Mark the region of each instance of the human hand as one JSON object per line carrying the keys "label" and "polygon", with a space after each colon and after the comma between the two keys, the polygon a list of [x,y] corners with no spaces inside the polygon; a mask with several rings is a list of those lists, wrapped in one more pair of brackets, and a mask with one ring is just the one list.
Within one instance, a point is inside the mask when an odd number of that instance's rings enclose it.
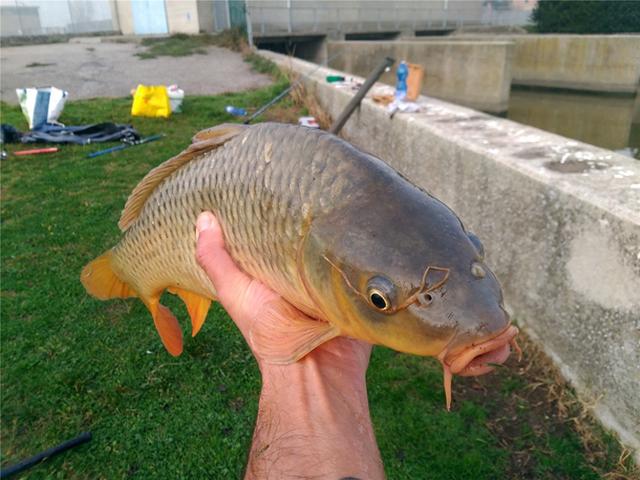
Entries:
{"label": "human hand", "polygon": [[[255,355],[262,371],[268,363],[262,359],[252,340],[256,336],[265,333],[265,329],[269,329],[268,338],[270,342],[285,342],[288,329],[288,319],[295,316],[302,316],[309,320],[314,321],[295,308],[270,288],[249,276],[237,267],[225,248],[222,230],[215,216],[209,212],[203,212],[197,219],[197,261],[210,278],[217,292],[218,300],[228,313],[238,327]],[[319,346],[303,359],[303,361],[318,361],[326,368],[333,367],[340,368],[343,373],[349,372],[356,377],[364,376],[367,368],[371,351],[371,345],[364,342],[344,337],[337,337]],[[272,313],[275,310],[279,312],[275,325]],[[273,330],[280,331],[280,335],[274,334]]]}
{"label": "human hand", "polygon": [[[265,285],[249,276],[239,269],[225,249],[223,233],[215,216],[206,211],[197,218],[197,261],[209,276],[216,290],[218,299],[236,324],[255,355],[262,374],[262,387],[255,429],[245,479],[349,478],[384,479],[384,471],[370,418],[366,387],[366,373],[372,346],[364,342],[344,337],[337,337],[321,344],[297,362],[287,365],[270,363],[260,356],[260,350],[281,348],[293,331],[291,325],[297,321],[314,322]],[[261,338],[260,349],[256,349],[253,340],[257,336]]]}

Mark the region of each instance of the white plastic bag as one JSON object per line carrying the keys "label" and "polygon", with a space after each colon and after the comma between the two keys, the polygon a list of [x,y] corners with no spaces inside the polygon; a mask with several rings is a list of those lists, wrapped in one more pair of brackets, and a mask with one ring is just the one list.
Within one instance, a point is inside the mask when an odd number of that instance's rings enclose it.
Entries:
{"label": "white plastic bag", "polygon": [[61,114],[66,100],[68,96],[68,92],[52,86],[43,88],[20,88],[15,90],[22,110],[29,123],[29,128],[33,130],[46,123],[55,123]]}

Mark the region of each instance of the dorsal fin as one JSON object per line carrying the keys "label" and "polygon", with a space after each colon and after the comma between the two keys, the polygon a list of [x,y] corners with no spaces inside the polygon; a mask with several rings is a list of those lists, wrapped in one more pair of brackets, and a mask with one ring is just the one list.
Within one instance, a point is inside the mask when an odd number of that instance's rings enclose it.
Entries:
{"label": "dorsal fin", "polygon": [[156,167],[149,172],[134,189],[128,199],[122,212],[118,225],[122,231],[126,231],[138,216],[147,200],[156,187],[166,178],[181,167],[196,157],[208,151],[215,150],[250,126],[238,124],[221,124],[221,125],[204,130],[196,134],[192,139],[193,143],[181,153]]}

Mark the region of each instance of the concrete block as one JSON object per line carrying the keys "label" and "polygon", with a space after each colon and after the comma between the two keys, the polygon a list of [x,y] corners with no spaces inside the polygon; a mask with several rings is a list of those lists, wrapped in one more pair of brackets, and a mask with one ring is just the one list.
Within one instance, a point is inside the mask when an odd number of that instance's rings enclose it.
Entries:
{"label": "concrete block", "polygon": [[[424,66],[426,73],[423,94],[494,113],[507,111],[511,81],[511,60],[513,44],[509,42],[419,41],[398,40],[393,42],[358,41],[327,42],[328,58],[339,52],[343,53],[331,63],[337,69],[365,77],[384,56],[390,56],[399,61],[404,60]],[[381,81],[391,85],[395,85],[395,69],[382,76]]]}
{"label": "concrete block", "polygon": [[[366,98],[341,132],[353,144],[382,158],[413,181],[450,205],[461,217],[466,226],[477,233],[485,245],[487,260],[503,284],[507,305],[517,322],[539,342],[584,400],[593,405],[595,415],[627,445],[640,453],[640,162],[603,149],[435,99],[422,97],[420,101],[426,110],[418,114],[398,114],[391,120],[383,107]],[[325,75],[345,73],[322,67],[304,79],[310,91],[314,93],[322,106],[335,118],[346,105],[354,93],[325,83]],[[282,66],[309,75],[317,66],[269,52],[261,53]]]}
{"label": "concrete block", "polygon": [[512,37],[516,44],[514,57],[513,72],[514,84],[534,85],[614,92],[634,93],[638,87],[638,81],[640,77],[640,35],[524,35]]}
{"label": "concrete block", "polygon": [[562,35],[556,34],[534,35],[485,35],[471,34],[452,37],[464,41],[476,40],[481,41],[494,40],[511,41],[515,43],[512,72],[514,84],[583,90],[611,92],[621,92],[633,94],[637,91],[640,77],[640,35]]}

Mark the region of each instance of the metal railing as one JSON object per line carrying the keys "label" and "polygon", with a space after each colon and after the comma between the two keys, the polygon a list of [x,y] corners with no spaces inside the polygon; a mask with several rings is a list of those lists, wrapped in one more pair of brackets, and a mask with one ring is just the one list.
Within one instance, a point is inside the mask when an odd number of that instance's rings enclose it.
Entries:
{"label": "metal railing", "polygon": [[[197,8],[192,13],[198,15],[201,10],[209,10],[212,21],[211,30],[220,31],[236,26],[246,26],[256,36],[283,35],[291,34],[364,33],[416,30],[447,30],[472,25],[522,25],[527,23],[530,12],[514,7],[519,0],[397,0],[393,1],[363,0],[198,0]],[[12,36],[32,36],[62,34],[77,34],[101,32],[118,32],[120,28],[118,20],[118,3],[114,0],[0,0],[2,23],[1,33],[3,37]]]}
{"label": "metal railing", "polygon": [[343,33],[355,33],[415,30],[445,30],[459,28],[466,26],[489,26],[524,25],[528,23],[530,12],[525,10],[493,8],[491,3],[475,2],[401,2],[335,2],[329,5],[312,2],[291,1],[269,2],[252,0],[247,2],[252,30],[255,36],[314,33],[326,33],[332,31]]}
{"label": "metal railing", "polygon": [[3,37],[81,34],[104,32],[119,32],[118,20],[112,9],[113,3],[109,0],[93,0],[89,1],[67,0],[0,0],[0,17],[2,23],[0,33]]}

